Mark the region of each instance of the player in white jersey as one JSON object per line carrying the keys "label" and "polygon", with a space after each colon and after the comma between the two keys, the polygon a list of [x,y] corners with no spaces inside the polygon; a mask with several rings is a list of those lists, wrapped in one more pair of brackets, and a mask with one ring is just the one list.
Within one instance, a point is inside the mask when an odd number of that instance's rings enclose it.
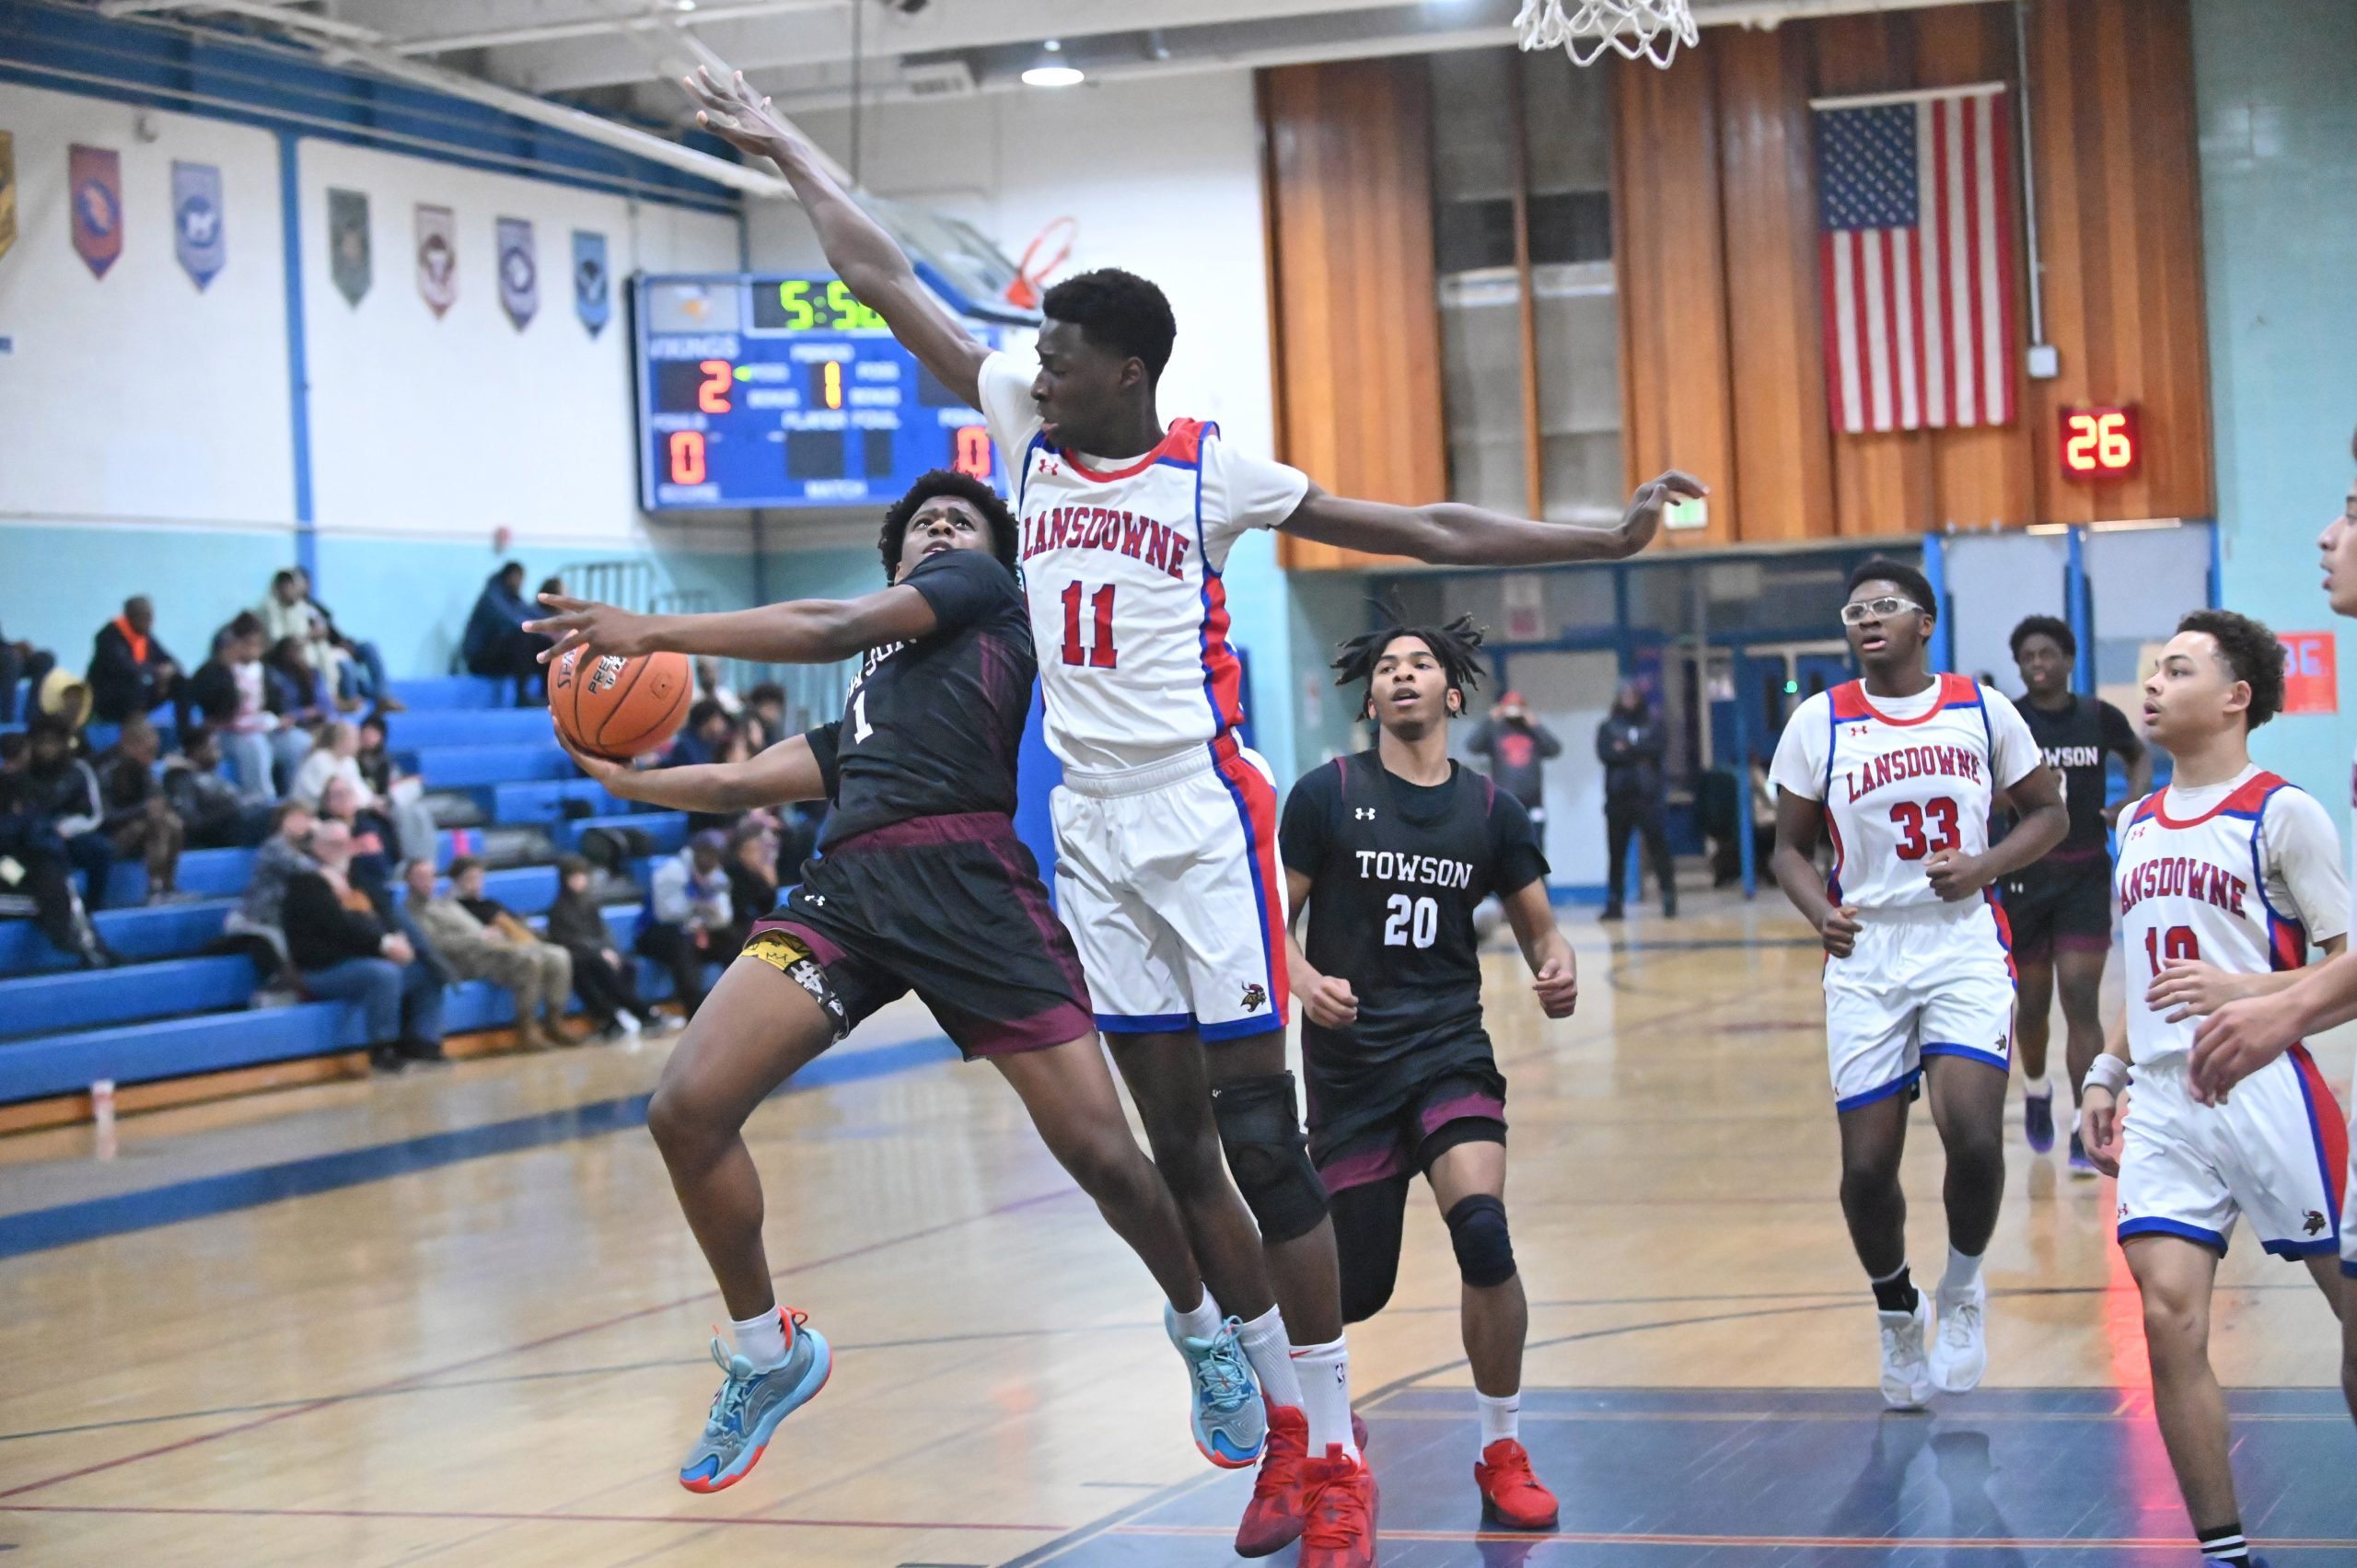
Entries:
{"label": "player in white jersey", "polygon": [[[2081,1132],[2091,1159],[2118,1179],[2118,1236],[2142,1297],[2155,1414],[2205,1560],[2241,1568],[2252,1562],[2237,1515],[2226,1407],[2207,1351],[2215,1271],[2238,1219],[2247,1219],[2267,1252],[2306,1263],[2336,1312],[2342,1312],[2338,1218],[2348,1156],[2345,1121],[2316,1063],[2300,1043],[2240,1081],[2226,1104],[2200,1104],[2186,1081],[2196,1019],[2234,1000],[2287,990],[2314,944],[2331,955],[2346,947],[2349,891],[2331,820],[2315,799],[2249,761],[2248,734],[2282,707],[2285,653],[2267,626],[2228,610],[2200,610],[2184,617],[2143,687],[2146,734],[2175,761],[2173,782],[2122,813],[2114,880],[2128,999],[2084,1086]],[[2132,1063],[2131,1109],[2119,1114]]]}
{"label": "player in white jersey", "polygon": [[1248,529],[1279,528],[1317,541],[1436,562],[1513,565],[1625,557],[1649,542],[1669,501],[1703,489],[1676,472],[1642,488],[1620,525],[1597,529],[1526,521],[1460,505],[1396,507],[1326,495],[1300,471],[1228,450],[1213,424],[1160,418],[1155,390],[1177,331],[1167,300],[1150,282],[1109,269],[1065,280],[1048,293],[1036,354],[993,354],[928,292],[903,253],[738,75],[725,81],[704,70],[686,82],[708,126],[781,168],[810,217],[830,266],[952,394],[981,409],[1016,482],[1025,581],[1040,662],[1049,741],[1066,769],[1056,800],[1058,911],[1073,933],[1107,1034],[1213,1290],[1232,1315],[1271,1409],[1268,1446],[1237,1550],[1258,1557],[1301,1538],[1304,1568],[1354,1568],[1374,1562],[1376,1495],[1353,1432],[1333,1236],[1283,1051],[1287,983],[1274,789],[1265,766],[1237,744],[1242,694],[1221,578],[1231,545]]}
{"label": "player in white jersey", "polygon": [[[2024,720],[2003,694],[1964,677],[1930,672],[1925,647],[1937,614],[1931,587],[1915,568],[1877,557],[1852,572],[1841,621],[1863,678],[1806,699],[1786,724],[1771,771],[1779,794],[1773,872],[1787,896],[1819,933],[1828,955],[1824,974],[1829,1047],[1842,1152],[1841,1208],[1879,1310],[1884,1398],[1894,1408],[1920,1408],[1934,1388],[1958,1393],[1976,1387],[1986,1366],[1984,1252],[1999,1214],[2003,1176],[2002,1122],[2014,1035],[2014,981],[1996,881],[2049,851],[2067,828],[2059,785]],[[1938,1294],[1938,1335],[1928,1346],[1933,1306],[1909,1275],[1899,1172],[1910,1105],[1925,1082],[1947,1162],[1945,1194],[1950,1252]],[[2019,818],[2002,843],[1988,842],[1992,809],[2003,794]],[[1830,882],[1819,884],[1813,859],[1822,832],[1830,834],[1834,861]]]}
{"label": "player in white jersey", "polygon": [[[2231,1087],[2282,1056],[2298,1040],[2357,1018],[2357,954],[2346,951],[2312,970],[2294,985],[2274,993],[2229,1002],[2201,1021],[2196,1032],[2188,1077],[2193,1097],[2206,1104],[2225,1101]],[[2342,505],[2318,538],[2325,592],[2335,613],[2357,618],[2357,479],[2351,481]],[[2342,1206],[2341,1265],[2344,1281],[2357,1280],[2357,1153],[2353,1153],[2345,1179]],[[2342,1385],[2353,1418],[2357,1418],[2357,1312],[2343,1311]],[[2357,804],[2357,771],[2352,771],[2352,801]],[[2351,1087],[2352,1109],[2357,1109],[2357,1087]],[[2357,459],[2357,437],[2352,437],[2351,457]],[[2357,907],[2351,908],[2351,925],[2357,927]],[[2357,836],[2352,836],[2352,855],[2357,855]]]}

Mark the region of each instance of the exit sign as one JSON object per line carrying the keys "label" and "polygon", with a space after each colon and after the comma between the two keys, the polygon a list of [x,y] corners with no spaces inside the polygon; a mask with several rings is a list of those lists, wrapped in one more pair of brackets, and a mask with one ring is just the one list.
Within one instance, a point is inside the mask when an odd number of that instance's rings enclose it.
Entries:
{"label": "exit sign", "polygon": [[2105,482],[2133,478],[2141,467],[2142,446],[2137,410],[2132,404],[2103,407],[2066,407],[2060,411],[2061,459],[2064,478],[2079,482]]}

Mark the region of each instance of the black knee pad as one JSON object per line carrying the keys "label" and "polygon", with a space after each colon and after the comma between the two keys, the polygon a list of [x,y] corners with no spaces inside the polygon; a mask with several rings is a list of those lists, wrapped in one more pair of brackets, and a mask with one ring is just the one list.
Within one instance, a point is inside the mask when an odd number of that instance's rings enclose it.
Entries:
{"label": "black knee pad", "polygon": [[1256,1076],[1213,1088],[1213,1116],[1232,1175],[1266,1242],[1295,1240],[1314,1229],[1328,1214],[1327,1192],[1309,1157],[1296,1105],[1294,1075],[1290,1072]]}
{"label": "black knee pad", "polygon": [[1501,1199],[1482,1193],[1465,1198],[1448,1211],[1445,1218],[1465,1284],[1483,1288],[1504,1284],[1515,1276],[1516,1270],[1504,1208]]}

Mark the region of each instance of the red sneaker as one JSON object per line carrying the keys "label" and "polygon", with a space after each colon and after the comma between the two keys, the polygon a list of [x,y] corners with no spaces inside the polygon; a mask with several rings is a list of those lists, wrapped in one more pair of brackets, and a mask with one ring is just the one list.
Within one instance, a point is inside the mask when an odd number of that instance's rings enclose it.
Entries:
{"label": "red sneaker", "polygon": [[1340,1445],[1329,1445],[1325,1458],[1306,1462],[1303,1467],[1309,1515],[1301,1539],[1299,1568],[1373,1568],[1376,1559],[1378,1489],[1371,1469],[1363,1460],[1344,1457]]}
{"label": "red sneaker", "polygon": [[1488,1446],[1474,1468],[1474,1477],[1482,1497],[1484,1520],[1517,1529],[1543,1530],[1557,1527],[1560,1508],[1556,1497],[1534,1476],[1526,1449],[1516,1441],[1508,1437]]}
{"label": "red sneaker", "polygon": [[1307,1510],[1303,1474],[1306,1461],[1307,1428],[1305,1412],[1295,1407],[1270,1406],[1268,1435],[1254,1490],[1234,1541],[1237,1555],[1254,1559],[1272,1554],[1302,1537]]}

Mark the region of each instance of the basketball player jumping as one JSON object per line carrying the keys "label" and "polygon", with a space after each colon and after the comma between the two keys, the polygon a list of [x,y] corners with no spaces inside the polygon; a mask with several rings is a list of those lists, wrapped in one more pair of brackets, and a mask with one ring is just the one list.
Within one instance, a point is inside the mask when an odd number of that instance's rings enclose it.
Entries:
{"label": "basketball player jumping", "polygon": [[[2267,626],[2227,610],[2187,614],[2143,685],[2146,732],[2175,761],[2172,784],[2123,813],[2116,885],[2128,995],[2123,1016],[2083,1086],[2082,1130],[2090,1156],[2119,1179],[2118,1237],[2142,1297],[2156,1418],[2206,1561],[2243,1568],[2252,1562],[2237,1515],[2225,1402],[2208,1356],[2210,1312],[2216,1269],[2239,1216],[2248,1217],[2265,1251],[2306,1263],[2336,1312],[2342,1312],[2338,1226],[2347,1137],[2339,1106],[2303,1044],[2237,1083],[2229,1104],[2200,1105],[2188,1090],[2186,1063],[2197,1019],[2235,998],[2264,996],[2288,989],[2314,943],[2331,955],[2345,948],[2349,891],[2331,820],[2317,801],[2249,761],[2248,733],[2280,711],[2284,685],[2282,647]],[[2133,1067],[2132,1110],[2118,1114]]]}
{"label": "basketball player jumping", "polygon": [[[2232,1087],[2276,1061],[2302,1038],[2357,1018],[2357,953],[2343,951],[2283,991],[2227,1002],[2198,1026],[2189,1060],[2189,1086],[2193,1098],[2206,1105],[2226,1103]],[[2351,481],[2341,509],[2318,538],[2325,590],[2333,611],[2344,617],[2357,617],[2357,479]],[[2352,1149],[2342,1201],[2341,1260],[2344,1282],[2357,1279],[2357,1149]],[[2352,1418],[2357,1418],[2357,1311],[2343,1310],[2342,1385]],[[2351,1087],[2352,1110],[2357,1110],[2357,1087]],[[2357,459],[2357,437],[2352,437],[2351,457]]]}
{"label": "basketball player jumping", "polygon": [[[1892,1408],[1920,1408],[1934,1387],[1955,1393],[1976,1388],[1986,1367],[1984,1254],[2003,1198],[2002,1118],[2010,1073],[2015,995],[2004,918],[1992,885],[2053,847],[2068,826],[2057,782],[2011,702],[1967,677],[1930,672],[1925,649],[1937,612],[1929,583],[1911,566],[1875,558],[1852,572],[1841,623],[1864,677],[1806,699],[1785,726],[1771,769],[1778,792],[1773,873],[1789,899],[1818,932],[1828,955],[1824,976],[1828,1034],[1842,1151],[1841,1207],[1880,1312],[1883,1396]],[[1908,1273],[1900,1170],[1910,1104],[1924,1080],[1947,1160],[1944,1192],[1951,1249],[1938,1294],[1938,1337],[1926,1352],[1932,1307]],[[1991,807],[2003,793],[2020,819],[2002,842],[1988,843]],[[1833,877],[1820,887],[1811,860],[1823,828],[1833,838]]]}
{"label": "basketball player jumping", "polygon": [[[1676,472],[1643,486],[1617,527],[1587,528],[1523,521],[1457,505],[1404,508],[1329,496],[1298,470],[1230,451],[1211,424],[1160,419],[1155,391],[1177,331],[1167,302],[1145,279],[1107,269],[1063,281],[1047,294],[1036,354],[990,351],[926,289],[893,238],[846,194],[744,80],[702,70],[685,81],[704,122],[743,150],[776,162],[811,219],[830,267],[954,395],[982,411],[1016,483],[1034,641],[1053,652],[1041,669],[1048,741],[1066,770],[1054,799],[1060,911],[1078,947],[1099,1013],[1197,1251],[1214,1280],[1240,1268],[1244,1250],[1261,1246],[1282,1313],[1229,1300],[1271,1411],[1267,1456],[1236,1545],[1242,1555],[1266,1555],[1305,1533],[1304,1568],[1358,1568],[1375,1556],[1375,1492],[1353,1437],[1332,1232],[1322,1186],[1308,1156],[1284,1049],[1283,890],[1276,872],[1275,794],[1264,765],[1237,745],[1242,697],[1220,573],[1246,529],[1279,528],[1321,542],[1427,560],[1502,565],[1624,557],[1650,541],[1669,502],[1703,490]],[[1237,1208],[1209,1166],[1224,1146],[1246,1208]],[[1215,1141],[1202,1136],[1207,1101]]]}
{"label": "basketball player jumping", "polygon": [[1016,1089],[1046,1144],[1149,1268],[1168,1298],[1165,1319],[1193,1376],[1195,1441],[1213,1463],[1238,1469],[1260,1458],[1267,1418],[1235,1334],[1201,1277],[1169,1191],[1132,1135],[1099,1048],[1079,961],[1013,828],[1018,750],[1036,666],[1016,570],[1016,523],[996,493],[965,475],[938,471],[923,477],[888,513],[879,543],[890,587],[855,601],[802,601],[730,616],[639,616],[553,595],[539,630],[558,639],[547,657],[579,645],[610,655],[756,649],[751,656],[798,663],[866,656],[841,721],[782,741],[744,762],[642,772],[575,751],[578,763],[614,795],[684,810],[731,811],[809,798],[833,801],[819,848],[779,912],[759,922],[668,1059],[647,1119],[734,1320],[735,1350],[713,1342],[725,1380],[679,1480],[690,1491],[716,1492],[748,1473],[782,1419],[818,1392],[831,1366],[825,1339],[777,1307],[761,1236],[764,1195],[740,1129],[760,1101],[878,1006],[913,989],[966,1057],[988,1059]]}
{"label": "basketball player jumping", "polygon": [[1535,824],[1516,798],[1449,759],[1446,731],[1478,677],[1480,631],[1463,617],[1445,627],[1387,626],[1343,644],[1338,684],[1361,686],[1363,712],[1380,726],[1375,748],[1311,771],[1292,790],[1280,834],[1295,922],[1307,900],[1307,948],[1288,945],[1295,988],[1303,1000],[1311,1155],[1331,1196],[1346,1323],[1369,1318],[1387,1302],[1396,1278],[1407,1193],[1414,1175],[1423,1174],[1447,1226],[1462,1279],[1461,1323],[1481,1428],[1474,1475],[1487,1521],[1524,1529],[1553,1528],[1559,1509],[1518,1440],[1519,1384],[1528,1312],[1502,1201],[1505,1173],[1504,1085],[1483,1026],[1476,906],[1499,896],[1549,1017],[1570,1016],[1578,994],[1574,956],[1554,923]]}
{"label": "basketball player jumping", "polygon": [[[2071,691],[2077,641],[2066,622],[2050,616],[2033,614],[2015,625],[2009,643],[2026,692],[2018,710],[2062,786],[2070,827],[2057,849],[2007,878],[2002,889],[2019,979],[2018,1048],[2024,1077],[2025,1134],[2034,1153],[2051,1150],[2055,1130],[2047,1065],[2051,1004],[2058,983],[2066,1027],[2066,1084],[2073,1095],[2104,1040],[2097,998],[2111,938],[2112,893],[2107,840],[2106,758],[2117,753],[2128,766],[2131,802],[2149,791],[2152,768],[2147,750],[2124,714],[2107,702]],[[2076,1177],[2094,1177],[2074,1122],[2070,1133],[2069,1168]]]}

